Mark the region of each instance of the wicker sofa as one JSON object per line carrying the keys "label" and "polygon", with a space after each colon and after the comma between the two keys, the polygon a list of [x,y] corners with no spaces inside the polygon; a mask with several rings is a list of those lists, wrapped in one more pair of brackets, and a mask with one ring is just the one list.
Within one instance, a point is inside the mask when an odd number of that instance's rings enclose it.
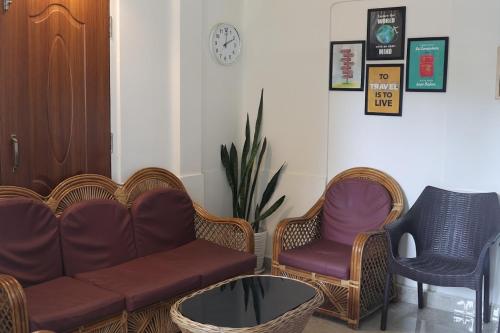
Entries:
{"label": "wicker sofa", "polygon": [[168,171],[150,167],[137,172],[123,185],[118,185],[108,178],[96,175],[75,176],[59,184],[48,197],[43,197],[25,188],[0,186],[0,304],[0,333],[25,333],[38,330],[52,330],[58,332],[82,332],[103,333],[126,332],[179,332],[169,317],[170,307],[180,296],[234,276],[252,272],[256,261],[253,251],[253,233],[247,222],[236,219],[222,219],[211,215],[198,205],[192,202],[180,180]]}

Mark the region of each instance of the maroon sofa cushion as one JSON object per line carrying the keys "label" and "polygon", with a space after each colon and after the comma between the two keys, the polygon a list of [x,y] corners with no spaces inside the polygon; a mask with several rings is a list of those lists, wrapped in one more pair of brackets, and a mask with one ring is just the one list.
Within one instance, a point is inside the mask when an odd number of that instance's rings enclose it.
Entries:
{"label": "maroon sofa cushion", "polygon": [[25,289],[31,331],[44,329],[60,333],[77,328],[82,325],[91,323],[102,319],[111,315],[118,314],[125,309],[124,298],[120,295],[68,277],[61,277],[51,281],[30,287]]}
{"label": "maroon sofa cushion", "polygon": [[177,267],[182,267],[183,270],[192,272],[200,275],[202,287],[204,287],[237,275],[252,273],[256,265],[256,257],[252,254],[241,252],[217,245],[205,240],[199,239],[172,250],[151,255],[145,258],[155,261],[159,265],[165,265]]}
{"label": "maroon sofa cushion", "polygon": [[200,276],[191,272],[184,270],[183,267],[178,267],[166,264],[159,264],[153,261],[143,258],[139,258],[123,264],[109,268],[91,272],[77,274],[75,278],[115,292],[125,296],[126,302],[126,307],[128,311],[134,311],[140,308],[162,301],[167,300],[174,296],[183,294],[187,292],[200,287]]}
{"label": "maroon sofa cushion", "polygon": [[66,275],[72,276],[78,273],[96,270],[120,264],[136,257],[136,253],[131,218],[126,207],[115,201],[109,200],[91,200],[78,203],[68,208],[60,218],[61,240],[64,266]]}
{"label": "maroon sofa cushion", "polygon": [[131,209],[138,255],[143,256],[157,252],[172,249],[187,243],[195,239],[194,218],[195,211],[191,200],[186,192],[174,189],[159,189],[146,192],[134,201]]}
{"label": "maroon sofa cushion", "polygon": [[389,213],[392,207],[392,200],[390,195],[386,189],[380,184],[372,181],[359,179],[348,179],[340,182],[330,188],[326,194],[321,219],[321,230],[322,238],[344,244],[348,245],[352,245],[358,233],[379,229],[382,225]]}
{"label": "maroon sofa cushion", "polygon": [[323,239],[319,239],[305,246],[286,251],[280,253],[279,258],[279,263],[285,265],[301,269],[306,271],[313,272],[346,280],[350,279],[350,269],[352,249],[351,246]]}
{"label": "maroon sofa cushion", "polygon": [[45,204],[25,198],[0,199],[0,273],[11,275],[17,279],[24,287],[39,283],[61,276],[63,272],[57,219]]}

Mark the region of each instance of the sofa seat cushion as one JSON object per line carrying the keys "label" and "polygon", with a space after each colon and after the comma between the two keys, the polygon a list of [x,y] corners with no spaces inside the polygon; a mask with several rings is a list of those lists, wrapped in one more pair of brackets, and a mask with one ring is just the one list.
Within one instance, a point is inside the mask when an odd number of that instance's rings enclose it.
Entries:
{"label": "sofa seat cushion", "polygon": [[185,270],[201,276],[201,283],[202,287],[239,275],[253,272],[256,265],[256,259],[255,255],[226,248],[205,240],[199,239],[172,250],[154,254],[147,257],[146,258],[155,262],[159,265],[166,265],[170,266],[181,267]]}
{"label": "sofa seat cushion", "polygon": [[27,301],[31,331],[40,330],[50,330],[60,333],[75,329],[80,326],[105,319],[108,316],[119,314],[125,309],[125,304],[123,296],[94,286],[90,284],[68,277],[61,277],[53,280],[26,288],[25,291]]}
{"label": "sofa seat cushion", "polygon": [[154,261],[143,258],[139,258],[126,263],[112,267],[91,272],[81,273],[76,275],[77,279],[81,280],[120,294],[125,297],[127,311],[133,311],[161,301],[167,300],[175,296],[180,295],[192,290],[200,287],[200,276],[191,272],[185,271],[182,266],[179,267],[167,264],[159,265]]}
{"label": "sofa seat cushion", "polygon": [[194,219],[195,211],[192,202],[187,192],[171,188],[165,189],[158,189],[145,192],[134,201],[131,210],[138,256],[144,256],[158,252],[169,250],[185,244],[195,240],[195,234]]}
{"label": "sofa seat cushion", "polygon": [[386,188],[382,185],[374,181],[362,179],[347,179],[341,181],[329,188],[325,196],[321,219],[321,234],[323,238],[348,245],[352,245],[356,237],[359,233],[380,229],[391,210],[392,206],[392,199]]}
{"label": "sofa seat cushion", "polygon": [[304,270],[345,280],[350,279],[350,270],[352,247],[344,244],[323,239],[319,239],[307,245],[280,253],[279,258],[279,263],[288,266],[290,266]]}

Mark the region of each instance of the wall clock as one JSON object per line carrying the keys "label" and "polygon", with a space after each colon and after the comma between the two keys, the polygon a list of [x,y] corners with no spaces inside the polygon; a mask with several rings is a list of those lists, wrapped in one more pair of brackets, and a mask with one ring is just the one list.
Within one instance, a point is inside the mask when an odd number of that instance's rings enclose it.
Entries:
{"label": "wall clock", "polygon": [[234,63],[238,58],[240,54],[241,50],[241,41],[240,36],[236,27],[230,24],[224,23],[220,23],[215,26],[212,30],[210,37],[210,49],[212,54],[218,63],[225,65],[230,65]]}

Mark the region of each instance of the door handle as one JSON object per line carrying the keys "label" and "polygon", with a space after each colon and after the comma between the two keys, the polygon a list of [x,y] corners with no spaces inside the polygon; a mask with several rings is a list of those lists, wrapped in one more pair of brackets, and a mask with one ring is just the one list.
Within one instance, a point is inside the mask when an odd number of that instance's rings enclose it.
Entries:
{"label": "door handle", "polygon": [[16,135],[14,134],[11,135],[11,140],[13,156],[13,163],[12,172],[15,173],[17,169],[18,169],[20,165],[19,152],[19,141]]}

